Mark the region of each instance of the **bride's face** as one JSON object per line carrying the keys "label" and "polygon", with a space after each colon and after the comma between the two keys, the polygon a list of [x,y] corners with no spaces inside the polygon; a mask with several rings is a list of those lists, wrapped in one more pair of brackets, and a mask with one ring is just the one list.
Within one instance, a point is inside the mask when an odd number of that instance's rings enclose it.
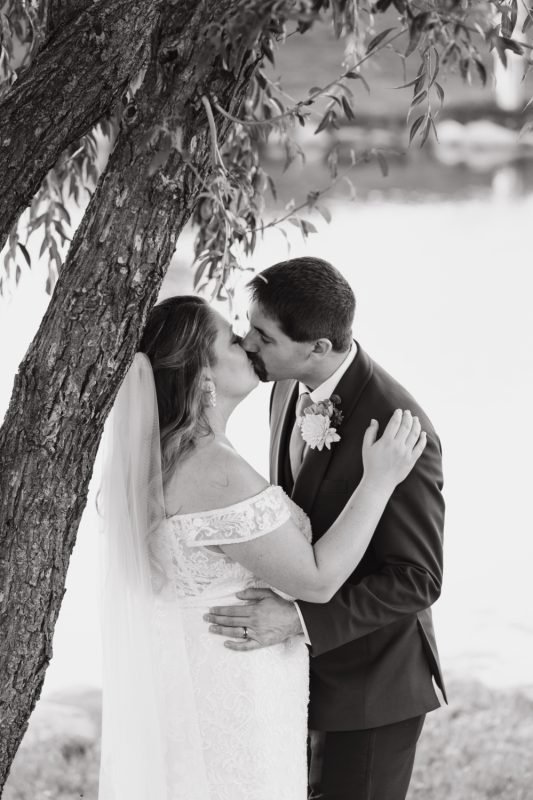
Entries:
{"label": "bride's face", "polygon": [[210,372],[216,388],[217,397],[223,397],[233,401],[241,400],[257,386],[259,381],[245,350],[241,347],[241,338],[234,334],[231,326],[221,314],[213,310],[215,316],[217,328],[217,334],[214,346],[214,351],[216,363],[210,367]]}

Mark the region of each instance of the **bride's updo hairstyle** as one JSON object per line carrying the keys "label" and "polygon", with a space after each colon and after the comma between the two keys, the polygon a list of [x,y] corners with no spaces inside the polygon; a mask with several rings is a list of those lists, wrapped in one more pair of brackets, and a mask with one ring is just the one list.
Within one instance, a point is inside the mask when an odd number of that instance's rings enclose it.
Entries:
{"label": "bride's updo hairstyle", "polygon": [[214,347],[217,331],[215,320],[208,303],[200,297],[187,295],[169,298],[154,307],[150,315],[138,349],[149,357],[154,374],[158,406],[161,443],[163,480],[167,480],[177,462],[193,449],[198,438],[211,432],[204,410],[207,404],[207,395],[203,384],[202,369],[215,363]]}

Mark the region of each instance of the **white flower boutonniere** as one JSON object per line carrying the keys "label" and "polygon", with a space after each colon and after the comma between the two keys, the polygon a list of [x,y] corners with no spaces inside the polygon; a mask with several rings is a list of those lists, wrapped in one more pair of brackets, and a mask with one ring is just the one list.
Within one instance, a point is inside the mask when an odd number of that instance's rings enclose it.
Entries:
{"label": "white flower boutonniere", "polygon": [[335,428],[342,422],[343,416],[341,411],[337,407],[341,399],[335,394],[329,399],[312,404],[304,410],[303,415],[297,418],[303,440],[312,449],[316,449],[320,451],[325,447],[331,450],[331,444],[341,440]]}

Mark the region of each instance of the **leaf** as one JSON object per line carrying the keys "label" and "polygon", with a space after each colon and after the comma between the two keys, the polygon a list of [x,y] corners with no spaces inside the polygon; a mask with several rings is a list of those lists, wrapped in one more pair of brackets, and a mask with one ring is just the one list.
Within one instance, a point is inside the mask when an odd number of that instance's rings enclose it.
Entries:
{"label": "leaf", "polygon": [[71,241],[71,239],[66,233],[60,220],[53,220],[53,223],[56,229],[62,238],[64,244],[64,241]]}
{"label": "leaf", "polygon": [[523,125],[519,133],[519,138],[529,133],[533,133],[533,120],[530,120]]}
{"label": "leaf", "polygon": [[378,161],[382,175],[383,177],[387,177],[389,172],[389,167],[387,159],[381,151],[376,151],[375,155]]}
{"label": "leaf", "polygon": [[310,222],[307,220],[302,219],[301,224],[304,234],[307,235],[310,233],[317,233],[317,229],[314,224]]}
{"label": "leaf", "polygon": [[338,175],[338,158],[339,156],[337,147],[334,147],[330,152],[327,157],[327,164],[330,174],[332,178],[336,179]]}
{"label": "leaf", "polygon": [[274,55],[272,48],[269,42],[264,42],[263,45],[263,55],[265,55],[268,60],[272,65],[273,66],[275,66],[275,62]]}
{"label": "leaf", "polygon": [[378,1],[375,5],[375,10],[379,12],[379,13],[383,13],[387,10],[390,5],[392,1],[393,0],[378,0]]}
{"label": "leaf", "polygon": [[62,203],[58,202],[56,204],[58,210],[60,214],[67,223],[69,225],[71,225],[71,220],[70,215],[67,210]]}
{"label": "leaf", "polygon": [[501,61],[504,67],[507,67],[507,62],[506,49],[518,55],[523,55],[523,50],[522,46],[512,39],[504,36],[495,36],[493,39],[494,45]]}
{"label": "leaf", "polygon": [[55,261],[58,270],[62,264],[62,260],[60,252],[56,241],[54,238],[50,238],[50,247],[51,259]]}
{"label": "leaf", "polygon": [[529,28],[533,23],[533,17],[532,10],[531,8],[526,10],[527,15],[523,23],[521,31],[523,34],[526,33]]}
{"label": "leaf", "polygon": [[342,98],[342,106],[346,116],[350,120],[355,120],[355,115],[350,103],[344,95]]}
{"label": "leaf", "polygon": [[410,107],[412,108],[421,103],[426,98],[428,94],[427,90],[422,90],[424,91],[419,92],[419,94],[415,96],[411,102]]}
{"label": "leaf", "polygon": [[291,251],[291,245],[290,240],[287,233],[283,228],[278,225],[274,226],[274,230],[278,231],[284,238],[287,246],[287,251],[289,255]]}
{"label": "leaf", "polygon": [[523,109],[522,108],[522,113],[523,113],[529,108],[530,108],[533,103],[533,95],[527,102]]}
{"label": "leaf", "polygon": [[344,77],[352,79],[358,79],[362,81],[365,88],[370,95],[370,87],[368,83],[362,74],[353,70],[348,71],[350,72],[345,73]]}
{"label": "leaf", "polygon": [[429,17],[429,12],[422,12],[417,15],[412,17],[409,26],[409,42],[405,54],[406,58],[417,48]]}
{"label": "leaf", "polygon": [[268,98],[269,102],[273,105],[277,113],[282,114],[284,114],[286,109],[282,102],[278,99],[272,96]]}
{"label": "leaf", "polygon": [[500,38],[505,49],[509,50],[514,53],[518,55],[523,55],[524,51],[523,47],[517,42],[514,39],[506,37],[498,37]]}
{"label": "leaf", "polygon": [[437,82],[435,82],[434,86],[440,101],[442,108],[442,106],[444,102],[445,94],[443,89],[441,85]]}
{"label": "leaf", "polygon": [[438,75],[440,66],[440,59],[438,51],[434,47],[433,49],[435,57],[435,63],[433,73],[429,82],[428,87],[428,91],[434,83]]}
{"label": "leaf", "polygon": [[193,283],[194,287],[198,287],[199,282],[204,274],[206,268],[211,261],[211,255],[210,257],[205,258],[199,263],[195,272],[194,277]]}
{"label": "leaf", "polygon": [[27,249],[21,242],[17,242],[18,246],[20,249],[29,267],[31,268],[31,259],[29,253]]}
{"label": "leaf", "polygon": [[423,130],[422,133],[420,144],[420,148],[422,148],[426,142],[430,132],[432,124],[432,120],[431,117],[428,117]]}
{"label": "leaf", "polygon": [[424,72],[419,75],[418,75],[413,79],[410,81],[399,86],[393,87],[395,89],[401,89],[416,85],[420,80],[426,76],[426,72],[424,70]]}
{"label": "leaf", "polygon": [[487,71],[482,61],[478,58],[474,58],[474,63],[483,86],[486,86],[487,80]]}
{"label": "leaf", "polygon": [[326,129],[329,123],[329,112],[327,112],[323,117],[319,124],[315,130],[314,133],[315,135],[321,132]]}
{"label": "leaf", "polygon": [[339,96],[328,93],[326,96],[330,98],[333,102],[339,105],[339,107],[343,107],[342,106],[341,98]]}
{"label": "leaf", "polygon": [[468,58],[461,58],[459,64],[459,70],[463,81],[470,83],[470,63]]}
{"label": "leaf", "polygon": [[421,115],[414,121],[411,127],[410,131],[409,140],[409,144],[410,144],[421,126],[423,122],[427,115]]}
{"label": "leaf", "polygon": [[345,175],[341,177],[341,181],[345,182],[348,187],[349,191],[349,199],[353,201],[354,200],[356,199],[356,191],[354,186],[351,180]]}
{"label": "leaf", "polygon": [[512,36],[517,20],[518,9],[516,0],[511,0],[510,6],[505,6],[501,7],[501,31],[503,36],[508,37]]}
{"label": "leaf", "polygon": [[39,260],[44,254],[49,246],[49,235],[45,234],[39,253]]}
{"label": "leaf", "polygon": [[323,206],[316,205],[315,207],[317,212],[321,215],[328,224],[332,221],[332,217],[331,213],[327,207]]}
{"label": "leaf", "polygon": [[270,175],[267,175],[267,183],[273,198],[276,202],[277,199],[277,192],[274,180],[273,179]]}
{"label": "leaf", "polygon": [[396,28],[392,27],[383,31],[375,36],[369,43],[366,49],[366,54],[370,53],[373,50]]}
{"label": "leaf", "polygon": [[308,193],[307,198],[307,206],[310,210],[314,208],[318,199],[319,199],[320,195],[321,194],[317,191],[312,191]]}

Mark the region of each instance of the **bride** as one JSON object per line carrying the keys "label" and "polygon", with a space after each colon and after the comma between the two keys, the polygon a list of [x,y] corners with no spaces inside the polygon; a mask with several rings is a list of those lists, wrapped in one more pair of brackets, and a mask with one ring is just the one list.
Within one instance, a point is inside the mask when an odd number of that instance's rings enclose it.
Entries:
{"label": "bride", "polygon": [[[210,606],[235,602],[235,593],[249,587],[270,586],[284,596],[319,603],[326,603],[352,572],[363,555],[395,486],[407,476],[427,442],[418,420],[407,411],[396,411],[379,439],[376,421],[371,421],[363,442],[364,476],[341,515],[313,547],[309,519],[279,487],[271,485],[236,452],[226,436],[226,424],[235,407],[259,382],[248,358],[226,320],[197,296],[172,297],[153,308],[133,363],[120,390],[106,427],[101,493],[103,508],[103,713],[99,800],[305,800],[307,793],[306,758],[308,682],[308,652],[302,636],[245,654],[235,653],[208,631],[202,617]],[[250,635],[243,624],[241,638]]]}

